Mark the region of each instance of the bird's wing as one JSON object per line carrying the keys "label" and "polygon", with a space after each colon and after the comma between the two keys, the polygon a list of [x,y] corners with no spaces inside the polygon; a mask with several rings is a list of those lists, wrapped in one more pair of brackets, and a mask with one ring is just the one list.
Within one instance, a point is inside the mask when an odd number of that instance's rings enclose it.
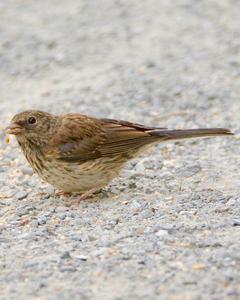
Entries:
{"label": "bird's wing", "polygon": [[132,151],[136,150],[149,143],[156,141],[156,137],[151,135],[151,132],[160,128],[146,127],[140,124],[136,124],[124,121],[120,121],[109,119],[96,119],[77,114],[70,114],[64,116],[62,120],[61,125],[56,134],[50,142],[48,147],[45,152],[47,157],[54,157],[60,160],[70,162],[83,162],[103,157],[109,157],[117,155],[128,155]]}
{"label": "bird's wing", "polygon": [[148,127],[141,124],[136,123],[132,123],[125,121],[121,120],[105,119],[101,119],[102,123],[103,123],[103,127],[106,133],[106,138],[105,143],[100,146],[101,155],[106,156],[131,153],[131,151],[138,150],[143,146],[150,143],[156,141],[156,137],[151,134],[154,130],[158,130],[161,128],[152,127]]}

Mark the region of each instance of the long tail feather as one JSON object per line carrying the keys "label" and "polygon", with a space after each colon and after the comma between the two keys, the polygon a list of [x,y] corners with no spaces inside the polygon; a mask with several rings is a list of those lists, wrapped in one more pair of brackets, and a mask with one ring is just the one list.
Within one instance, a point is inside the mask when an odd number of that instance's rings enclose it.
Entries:
{"label": "long tail feather", "polygon": [[219,128],[210,128],[208,129],[196,129],[176,130],[155,130],[151,132],[152,137],[153,136],[158,136],[163,138],[167,140],[174,140],[190,138],[205,137],[224,135],[233,135],[233,134],[229,129]]}

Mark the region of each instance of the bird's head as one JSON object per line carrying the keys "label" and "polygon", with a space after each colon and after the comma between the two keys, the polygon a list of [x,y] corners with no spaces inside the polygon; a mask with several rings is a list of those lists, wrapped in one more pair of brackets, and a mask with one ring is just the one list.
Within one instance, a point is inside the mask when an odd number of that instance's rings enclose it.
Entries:
{"label": "bird's head", "polygon": [[9,134],[15,135],[18,141],[21,142],[28,141],[34,144],[39,145],[43,145],[47,143],[49,139],[54,135],[55,128],[57,121],[57,117],[51,114],[44,112],[36,110],[28,110],[15,115],[12,119],[10,125],[6,129],[6,133]]}

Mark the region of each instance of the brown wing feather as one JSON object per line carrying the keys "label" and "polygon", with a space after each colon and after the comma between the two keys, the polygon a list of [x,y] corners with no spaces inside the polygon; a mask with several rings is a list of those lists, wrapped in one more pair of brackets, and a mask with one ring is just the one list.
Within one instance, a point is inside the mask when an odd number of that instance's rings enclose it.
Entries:
{"label": "brown wing feather", "polygon": [[118,155],[124,154],[128,155],[144,146],[145,145],[157,140],[156,137],[153,137],[150,132],[156,128],[150,127],[145,127],[144,125],[122,121],[103,119],[103,126],[105,130],[107,139],[106,139],[105,143],[100,146],[100,151],[103,156]]}
{"label": "brown wing feather", "polygon": [[110,124],[110,126],[113,125],[120,125],[123,129],[126,128],[130,129],[128,128],[134,129],[140,131],[147,132],[145,131],[155,130],[166,129],[168,128],[152,127],[146,126],[138,123],[134,123],[122,120],[108,119],[100,119],[103,123]]}
{"label": "brown wing feather", "polygon": [[[97,119],[77,114],[70,114],[62,117],[62,122],[57,134],[52,140],[50,144],[52,149],[52,145],[59,145],[55,149],[54,156],[61,160],[71,162],[79,162],[79,163],[95,159],[102,157],[120,155],[129,155],[143,146],[156,140],[157,138],[151,135],[151,131],[158,129],[153,127],[145,127],[144,125],[127,122],[108,119]],[[52,156],[53,152],[46,151],[47,155]]]}
{"label": "brown wing feather", "polygon": [[101,155],[97,147],[105,141],[104,133],[101,129],[100,124],[96,119],[92,118],[79,114],[69,114],[59,117],[59,124],[60,122],[59,128],[55,136],[53,137],[45,151],[45,155],[48,157],[54,157],[61,160],[72,162],[82,162],[100,157]]}

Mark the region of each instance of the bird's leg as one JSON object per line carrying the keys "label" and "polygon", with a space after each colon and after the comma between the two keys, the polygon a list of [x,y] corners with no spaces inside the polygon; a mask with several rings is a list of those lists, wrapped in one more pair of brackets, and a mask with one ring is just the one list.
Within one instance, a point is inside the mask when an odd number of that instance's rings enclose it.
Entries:
{"label": "bird's leg", "polygon": [[91,189],[84,193],[80,194],[77,198],[77,204],[79,205],[80,202],[87,199],[92,197],[95,192],[99,190],[99,186],[98,188],[95,188]]}
{"label": "bird's leg", "polygon": [[65,192],[61,190],[56,192],[55,191],[55,196],[58,197],[64,196],[69,197],[73,194],[70,192]]}
{"label": "bird's leg", "polygon": [[99,186],[98,188],[94,188],[84,193],[78,193],[78,195],[76,199],[77,201],[75,202],[71,201],[70,198],[72,195],[72,193],[70,192],[65,192],[60,190],[60,191],[55,192],[55,196],[59,197],[64,196],[66,196],[68,198],[65,203],[66,206],[68,207],[74,204],[74,202],[77,203],[78,206],[80,202],[89,198],[92,198],[93,194],[98,191],[100,191],[99,188],[100,190]]}
{"label": "bird's leg", "polygon": [[65,192],[61,190],[60,190],[56,192],[55,191],[55,195],[56,197],[60,197],[62,196],[67,197],[67,200],[65,201],[65,205],[68,207],[72,205],[71,201],[69,199],[72,195],[72,193],[70,192]]}

